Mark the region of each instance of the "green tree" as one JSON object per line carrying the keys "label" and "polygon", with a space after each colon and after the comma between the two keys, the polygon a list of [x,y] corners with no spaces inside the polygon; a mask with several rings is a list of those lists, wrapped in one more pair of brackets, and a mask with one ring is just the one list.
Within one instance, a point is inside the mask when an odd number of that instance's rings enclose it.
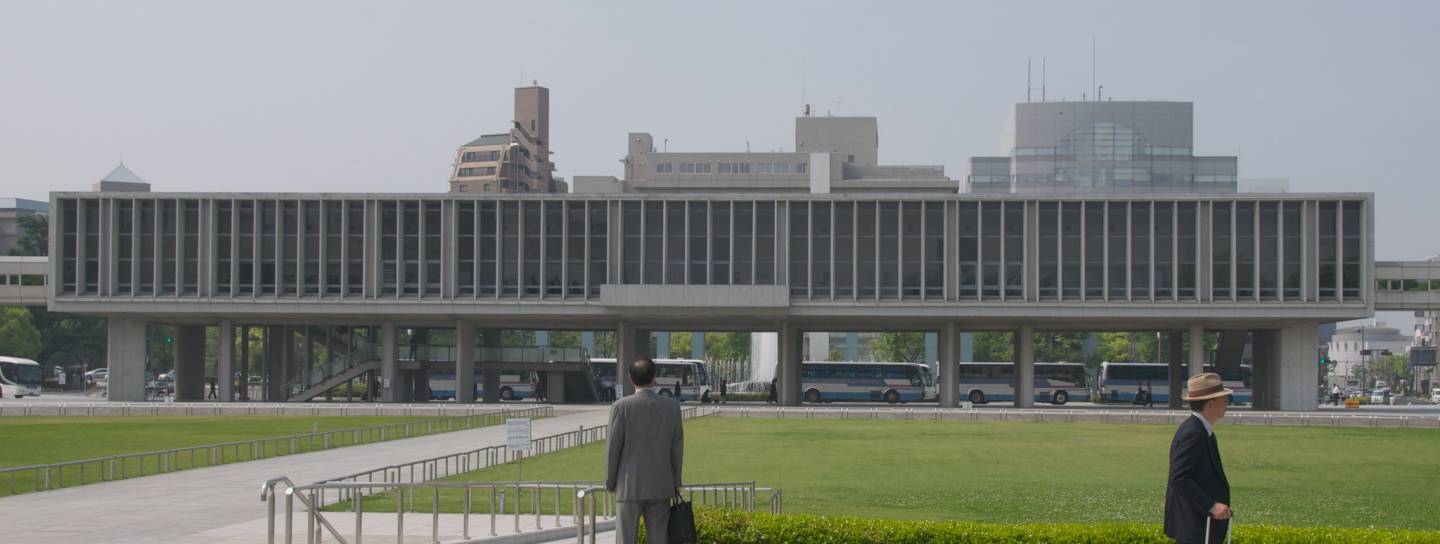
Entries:
{"label": "green tree", "polygon": [[554,331],[550,333],[549,342],[551,347],[560,348],[578,348],[582,347],[580,332],[576,331]]}
{"label": "green tree", "polygon": [[1408,364],[1408,361],[1404,355],[1393,354],[1380,357],[1373,362],[1371,368],[1374,379],[1381,379],[1385,380],[1391,389],[1395,390],[1399,379],[1405,376]]}
{"label": "green tree", "polygon": [[107,322],[104,318],[92,316],[53,312],[37,307],[28,309],[35,327],[39,331],[41,342],[40,358],[48,364],[65,365],[84,365],[90,369],[105,366]]}
{"label": "green tree", "polygon": [[827,355],[826,361],[845,361],[845,355],[842,350],[837,347],[832,347]]}
{"label": "green tree", "polygon": [[[1162,362],[1157,356],[1158,341],[1155,333],[1151,332],[1100,333],[1098,354],[1102,360],[1112,362]],[[1158,356],[1164,358],[1165,353]]]}
{"label": "green tree", "polygon": [[923,332],[886,332],[878,335],[871,343],[871,350],[877,360],[915,363],[922,357],[925,349]]}
{"label": "green tree", "polygon": [[607,358],[618,357],[618,351],[616,343],[615,333],[606,331],[607,332],[596,332],[595,337],[595,345],[594,353],[590,353],[590,357]]}
{"label": "green tree", "polygon": [[688,358],[692,350],[692,345],[691,343],[694,333],[690,332],[673,332],[670,334],[669,351],[671,358]]}
{"label": "green tree", "polygon": [[41,337],[39,332],[34,326],[31,320],[31,314],[26,309],[17,307],[2,307],[0,311],[0,354],[29,359],[38,359],[41,352]]}
{"label": "green tree", "polygon": [[1086,358],[1084,351],[1086,333],[1041,333],[1036,335],[1035,342],[1036,360],[1042,362],[1084,362]]}
{"label": "green tree", "polygon": [[972,360],[980,362],[1001,362],[1014,360],[1014,350],[1013,333],[1005,332],[977,332],[972,337]]}
{"label": "green tree", "polygon": [[48,221],[46,215],[32,214],[30,215],[22,215],[17,218],[17,226],[18,234],[14,244],[9,251],[10,256],[48,256]]}
{"label": "green tree", "polygon": [[707,360],[743,362],[748,363],[750,359],[751,349],[751,334],[747,332],[710,332],[705,334],[705,354]]}

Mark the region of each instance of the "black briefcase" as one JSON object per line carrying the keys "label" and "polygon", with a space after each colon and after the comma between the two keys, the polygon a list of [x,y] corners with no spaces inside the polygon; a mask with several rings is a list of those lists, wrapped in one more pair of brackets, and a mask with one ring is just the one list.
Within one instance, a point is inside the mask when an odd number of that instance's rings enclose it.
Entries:
{"label": "black briefcase", "polygon": [[667,529],[667,544],[694,544],[698,542],[696,531],[692,502],[684,499],[678,495],[671,503]]}

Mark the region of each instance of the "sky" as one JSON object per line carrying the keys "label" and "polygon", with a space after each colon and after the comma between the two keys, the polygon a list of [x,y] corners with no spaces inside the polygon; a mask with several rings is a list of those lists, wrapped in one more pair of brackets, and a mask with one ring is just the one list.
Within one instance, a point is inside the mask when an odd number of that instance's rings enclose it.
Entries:
{"label": "sky", "polygon": [[627,131],[647,131],[672,151],[793,149],[793,119],[807,102],[820,114],[878,116],[882,164],[940,164],[958,180],[970,156],[1006,154],[1002,136],[1013,103],[1026,100],[1026,59],[1046,59],[1048,98],[1075,100],[1092,91],[1092,37],[1095,81],[1114,99],[1194,101],[1196,154],[1240,156],[1240,178],[1289,177],[1292,192],[1374,191],[1378,260],[1418,259],[1439,253],[1435,153],[1440,147],[1440,109],[1436,108],[1439,2],[829,2],[501,2],[231,1],[22,2],[0,2],[0,196],[46,199],[49,191],[84,190],[121,161],[161,191],[444,192],[456,147],[483,133],[504,132],[512,116],[513,87],[535,81],[551,89],[551,139],[560,175],[620,175]]}

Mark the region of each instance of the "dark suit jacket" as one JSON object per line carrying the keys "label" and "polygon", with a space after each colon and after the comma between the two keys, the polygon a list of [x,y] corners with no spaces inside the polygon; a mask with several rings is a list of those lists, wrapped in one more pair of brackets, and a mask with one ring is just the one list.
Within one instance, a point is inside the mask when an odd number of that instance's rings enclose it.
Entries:
{"label": "dark suit jacket", "polygon": [[[1210,508],[1217,502],[1230,505],[1230,489],[1223,467],[1215,438],[1207,433],[1204,424],[1192,415],[1180,426],[1172,440],[1169,471],[1165,500],[1164,530],[1167,535],[1183,544],[1203,542]],[[1223,541],[1228,521],[1215,521],[1211,522],[1211,542]]]}
{"label": "dark suit jacket", "polygon": [[674,496],[681,483],[684,441],[680,405],[676,400],[656,394],[652,388],[643,388],[613,404],[609,422],[609,429],[606,472],[606,488],[616,493],[616,500],[627,501],[668,499]]}

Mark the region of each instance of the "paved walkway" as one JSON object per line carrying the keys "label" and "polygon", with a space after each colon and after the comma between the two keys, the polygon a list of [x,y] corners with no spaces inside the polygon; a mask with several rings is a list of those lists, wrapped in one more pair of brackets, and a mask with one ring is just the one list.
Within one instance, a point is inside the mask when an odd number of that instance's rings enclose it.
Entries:
{"label": "paved walkway", "polygon": [[[206,544],[222,542],[263,542],[265,508],[260,499],[261,482],[282,475],[303,484],[373,468],[505,443],[504,425],[193,470],[44,492],[0,498],[0,525],[7,534],[38,542],[138,544],[160,542]],[[534,421],[533,434],[539,437],[606,423],[606,410],[591,410],[556,412],[558,416]],[[262,528],[244,535],[216,533],[219,528]]]}

